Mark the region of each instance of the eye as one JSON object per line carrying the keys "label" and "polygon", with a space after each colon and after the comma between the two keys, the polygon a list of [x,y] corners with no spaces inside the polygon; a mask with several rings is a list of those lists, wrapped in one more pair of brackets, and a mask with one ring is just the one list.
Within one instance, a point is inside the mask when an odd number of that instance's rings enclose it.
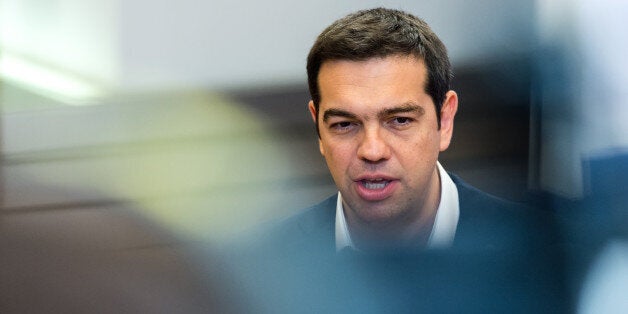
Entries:
{"label": "eye", "polygon": [[329,126],[332,131],[340,133],[348,132],[354,128],[356,124],[350,121],[340,121],[330,124],[330,126]]}
{"label": "eye", "polygon": [[393,121],[398,124],[405,124],[409,123],[411,119],[406,117],[396,117],[398,118],[394,118]]}
{"label": "eye", "polygon": [[393,117],[389,122],[392,126],[399,127],[407,126],[408,125],[414,121],[414,119],[413,118],[405,117]]}

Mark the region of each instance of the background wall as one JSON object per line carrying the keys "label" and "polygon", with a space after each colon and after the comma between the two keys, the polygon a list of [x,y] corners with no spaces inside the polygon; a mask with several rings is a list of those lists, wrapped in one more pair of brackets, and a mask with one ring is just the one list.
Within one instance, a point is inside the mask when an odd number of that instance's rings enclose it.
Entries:
{"label": "background wall", "polygon": [[459,0],[441,1],[347,1],[337,2],[328,0],[307,4],[299,4],[283,0],[262,3],[254,1],[241,2],[188,0],[180,1],[161,0],[157,1],[136,0],[126,1],[70,0],[28,1],[3,0],[0,33],[0,43],[5,54],[14,54],[43,65],[78,74],[108,88],[119,90],[202,87],[206,88],[245,87],[256,85],[292,84],[305,81],[304,61],[310,46],[320,31],[334,20],[352,11],[377,6],[384,6],[408,10],[428,21],[446,44],[455,63],[468,63],[506,54],[529,53],[534,39],[532,28],[534,9],[532,1],[506,1],[484,0],[471,2]]}

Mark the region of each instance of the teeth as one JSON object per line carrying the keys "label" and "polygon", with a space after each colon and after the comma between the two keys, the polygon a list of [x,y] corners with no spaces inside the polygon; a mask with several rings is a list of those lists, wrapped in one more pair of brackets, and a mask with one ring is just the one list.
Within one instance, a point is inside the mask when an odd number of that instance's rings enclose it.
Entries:
{"label": "teeth", "polygon": [[377,179],[379,180],[369,181],[363,181],[363,185],[368,189],[373,189],[371,190],[379,189],[383,189],[388,183],[388,181],[384,181],[381,179]]}

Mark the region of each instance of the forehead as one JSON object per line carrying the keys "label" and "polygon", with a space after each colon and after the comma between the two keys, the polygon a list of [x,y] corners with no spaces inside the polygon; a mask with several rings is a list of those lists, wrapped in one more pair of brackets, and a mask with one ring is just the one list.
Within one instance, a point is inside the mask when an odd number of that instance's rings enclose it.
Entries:
{"label": "forehead", "polygon": [[341,107],[352,111],[370,109],[376,110],[393,105],[408,103],[415,103],[422,107],[428,107],[432,104],[431,99],[425,92],[425,86],[427,75],[427,71],[423,60],[411,55],[396,55],[380,58],[372,58],[362,61],[340,60],[326,61],[321,67],[319,74],[320,110],[332,107]]}
{"label": "forehead", "polygon": [[349,60],[345,59],[335,60],[327,60],[321,65],[318,76],[319,81],[324,80],[326,76],[330,75],[345,74],[340,72],[348,71],[355,75],[356,78],[361,77],[374,77],[394,73],[398,74],[402,73],[410,75],[414,74],[425,79],[427,74],[427,70],[423,59],[412,55],[393,55],[382,57],[375,57],[363,60]]}

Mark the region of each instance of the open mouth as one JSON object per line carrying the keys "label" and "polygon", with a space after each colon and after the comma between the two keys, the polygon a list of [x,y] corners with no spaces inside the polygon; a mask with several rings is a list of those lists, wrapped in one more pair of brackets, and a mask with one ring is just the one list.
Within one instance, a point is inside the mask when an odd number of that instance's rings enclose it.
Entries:
{"label": "open mouth", "polygon": [[390,182],[389,180],[379,179],[376,179],[372,180],[362,180],[360,181],[363,187],[370,190],[377,190],[385,188]]}
{"label": "open mouth", "polygon": [[386,199],[392,196],[397,189],[398,181],[397,179],[387,177],[383,175],[373,175],[371,176],[365,176],[356,181],[355,190],[358,196],[364,200],[369,201],[381,201]]}

